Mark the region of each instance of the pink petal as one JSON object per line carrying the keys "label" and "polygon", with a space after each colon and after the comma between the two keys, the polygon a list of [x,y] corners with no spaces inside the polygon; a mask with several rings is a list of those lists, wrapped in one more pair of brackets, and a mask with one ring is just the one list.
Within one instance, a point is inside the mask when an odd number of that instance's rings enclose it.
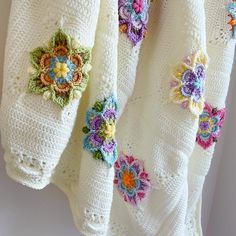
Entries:
{"label": "pink petal", "polygon": [[212,110],[213,108],[209,103],[205,102],[204,105],[204,112],[205,110],[208,114],[209,112],[210,117],[212,117]]}
{"label": "pink petal", "polygon": [[184,102],[183,101],[181,105],[185,110],[188,106],[189,104],[189,101],[185,101]]}
{"label": "pink petal", "polygon": [[213,137],[211,136],[208,140],[207,142],[206,140],[206,142],[201,139],[200,137],[201,136],[197,137],[197,142],[202,148],[206,150],[208,148],[213,144]]}
{"label": "pink petal", "polygon": [[145,196],[145,192],[138,192],[137,194],[140,199],[144,198]]}
{"label": "pink petal", "polygon": [[119,161],[116,161],[115,164],[115,168],[118,169],[120,168],[120,164]]}
{"label": "pink petal", "polygon": [[142,172],[140,175],[141,178],[143,179],[147,179],[148,178],[148,174],[146,172]]}
{"label": "pink petal", "polygon": [[130,166],[134,161],[134,157],[130,156],[126,156],[127,161]]}
{"label": "pink petal", "polygon": [[172,88],[178,86],[179,83],[176,81],[172,80],[171,82],[170,80],[170,87]]}

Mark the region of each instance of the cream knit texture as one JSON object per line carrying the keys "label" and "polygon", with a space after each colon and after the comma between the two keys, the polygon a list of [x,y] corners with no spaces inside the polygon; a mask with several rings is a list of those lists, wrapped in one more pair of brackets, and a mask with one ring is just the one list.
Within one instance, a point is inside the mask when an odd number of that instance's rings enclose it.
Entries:
{"label": "cream knit texture", "polygon": [[[201,194],[204,181],[210,165],[214,147],[205,151],[195,143],[198,126],[198,117],[170,101],[169,97],[172,68],[182,62],[183,58],[199,50],[209,56],[209,66],[206,73],[205,96],[206,101],[219,108],[224,108],[228,88],[234,53],[235,42],[231,38],[231,33],[228,29],[228,19],[225,7],[229,2],[225,0],[155,0],[151,2],[147,37],[134,46],[125,33],[118,34],[118,0],[71,0],[45,1],[29,0],[22,1],[13,0],[10,18],[5,56],[3,92],[1,107],[1,127],[2,142],[5,152],[6,169],[9,176],[19,182],[32,188],[41,189],[51,182],[57,186],[67,195],[76,226],[80,232],[87,236],[192,236],[201,235]],[[80,99],[61,109],[51,102],[43,100],[41,96],[27,93],[29,58],[29,52],[49,39],[59,27],[78,40],[81,45],[92,48],[92,69],[88,86]],[[113,184],[114,174],[114,167],[109,167],[104,161],[92,159],[92,154],[83,149],[83,137],[82,128],[85,123],[86,112],[98,100],[103,99],[112,95],[118,98],[120,109],[116,135],[118,146],[118,151],[135,157],[143,162],[151,182],[151,189],[146,196],[137,206],[133,206],[124,201]]]}
{"label": "cream knit texture", "polygon": [[[111,222],[115,222],[116,228],[112,225],[110,235],[172,235],[184,235],[188,193],[187,172],[188,158],[192,153],[195,142],[196,133],[198,126],[198,119],[192,115],[189,111],[183,110],[177,105],[169,102],[169,83],[171,79],[171,69],[177,63],[181,62],[183,57],[190,54],[199,49],[206,50],[204,1],[181,1],[176,2],[172,1],[155,1],[151,7],[148,36],[142,48],[133,93],[118,124],[117,135],[120,151],[133,156],[143,161],[146,169],[151,178],[152,189],[148,196],[136,207],[130,206],[121,199],[115,188],[114,193],[114,198],[112,207]],[[175,28],[171,26],[175,18]],[[121,60],[122,66],[126,63]]]}
{"label": "cream knit texture", "polygon": [[[206,27],[207,49],[210,60],[209,67],[206,76],[206,86],[205,95],[207,102],[211,104],[214,107],[221,109],[225,107],[225,101],[228,89],[234,56],[235,40],[232,39],[232,33],[229,29],[229,27],[226,23],[230,20],[226,13],[226,7],[230,2],[226,0],[215,1],[209,0],[205,0]],[[189,165],[189,172],[188,176],[189,188],[188,206],[187,215],[187,221],[191,223],[191,215],[197,214],[193,211],[199,212],[200,203],[199,205],[198,203],[201,197],[203,185],[207,174],[209,170],[213,155],[215,144],[206,150],[203,149],[196,143],[194,150],[190,158]],[[186,235],[196,235],[193,233],[197,230],[190,224],[186,233]],[[227,109],[226,114],[227,116]]]}
{"label": "cream knit texture", "polygon": [[6,168],[8,173],[11,177],[25,185],[37,189],[41,189],[50,183],[51,176],[70,137],[77,112],[79,100],[76,100],[64,109],[60,109],[51,102],[43,100],[42,96],[26,93],[29,77],[26,69],[30,67],[29,60],[29,52],[49,40],[59,27],[63,27],[64,30],[75,38],[84,46],[92,48],[94,43],[96,27],[99,9],[99,0],[73,1],[32,1],[26,0],[22,2],[17,0],[12,2],[7,42],[5,53],[4,78],[1,108],[1,125],[3,145],[5,152],[4,156],[6,163]]}

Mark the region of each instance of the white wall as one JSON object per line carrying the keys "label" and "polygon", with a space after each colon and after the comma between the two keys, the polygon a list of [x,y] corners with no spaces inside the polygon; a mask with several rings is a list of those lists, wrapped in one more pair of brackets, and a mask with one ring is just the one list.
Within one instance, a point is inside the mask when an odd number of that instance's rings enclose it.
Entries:
{"label": "white wall", "polygon": [[[54,236],[52,235],[63,236],[67,235],[74,236],[80,236],[74,225],[68,202],[64,194],[52,185],[41,191],[37,191],[24,187],[8,178],[5,172],[3,158],[3,153],[0,147],[0,236]],[[209,175],[208,175],[204,189],[203,200],[202,220],[204,233],[205,236],[236,236],[236,206],[235,202],[236,196],[236,124],[236,106],[234,106],[235,98],[232,91],[236,91],[236,65],[230,87],[228,103],[228,114],[220,141],[218,144]],[[1,89],[3,55],[6,33],[10,4],[10,0],[0,0],[0,87]]]}

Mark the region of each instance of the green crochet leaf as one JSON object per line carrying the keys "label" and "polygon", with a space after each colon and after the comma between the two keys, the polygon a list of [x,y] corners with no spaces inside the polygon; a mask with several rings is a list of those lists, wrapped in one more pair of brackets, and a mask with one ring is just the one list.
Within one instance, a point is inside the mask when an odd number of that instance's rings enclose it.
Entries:
{"label": "green crochet leaf", "polygon": [[66,97],[57,96],[54,90],[52,91],[51,92],[51,100],[61,107],[62,108],[67,105],[69,104],[69,99],[70,98]]}
{"label": "green crochet leaf", "polygon": [[102,160],[103,158],[103,156],[101,152],[99,151],[97,151],[93,153],[93,158],[96,160]]}
{"label": "green crochet leaf", "polygon": [[91,62],[91,58],[92,58],[91,54],[91,50],[87,48],[84,48],[80,47],[79,49],[78,47],[77,53],[79,53],[83,58],[84,64]]}
{"label": "green crochet leaf", "polygon": [[85,134],[89,133],[90,129],[86,126],[82,128],[83,133]]}
{"label": "green crochet leaf", "polygon": [[38,47],[31,52],[30,53],[30,61],[32,65],[35,69],[39,69],[40,67],[39,65],[41,57],[42,57],[42,55],[48,52],[48,49],[45,47]]}
{"label": "green crochet leaf", "polygon": [[71,43],[71,37],[65,33],[64,33],[62,29],[59,29],[54,35],[51,39],[50,42],[50,48],[53,48],[59,45],[63,45],[67,47],[67,49],[68,47],[70,54],[72,50]]}
{"label": "green crochet leaf", "polygon": [[93,107],[94,110],[98,112],[101,112],[103,109],[103,103],[99,101],[96,101]]}
{"label": "green crochet leaf", "polygon": [[28,88],[29,92],[36,93],[36,94],[40,94],[48,90],[48,88],[46,87],[42,87],[40,81],[39,82],[38,77],[31,77],[28,84]]}

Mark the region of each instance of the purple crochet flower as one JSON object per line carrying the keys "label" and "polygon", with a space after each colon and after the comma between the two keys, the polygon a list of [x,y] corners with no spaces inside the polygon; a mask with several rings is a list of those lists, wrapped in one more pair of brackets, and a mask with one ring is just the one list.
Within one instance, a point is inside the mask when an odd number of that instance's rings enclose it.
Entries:
{"label": "purple crochet flower", "polygon": [[127,34],[128,37],[132,42],[135,45],[144,38],[147,31],[148,14],[149,4],[149,0],[119,0],[118,4],[119,6],[119,21],[120,31]]}
{"label": "purple crochet flower", "polygon": [[204,88],[205,72],[205,68],[201,65],[196,65],[195,71],[189,70],[187,70],[183,73],[182,77],[182,81],[183,85],[181,89],[182,94],[186,97],[188,97],[192,96],[194,102],[198,102],[201,97],[203,96]]}
{"label": "purple crochet flower", "polygon": [[173,73],[173,78],[170,83],[171,90],[170,93],[170,98],[174,103],[179,104],[185,109],[189,109],[194,115],[198,116],[202,113],[204,106],[204,94],[205,78],[205,74],[207,66],[207,57],[202,51],[198,51],[191,55],[184,58],[183,62],[178,65],[178,66],[174,68]]}
{"label": "purple crochet flower", "polygon": [[94,159],[99,159],[103,160],[107,162],[109,166],[112,166],[117,158],[117,144],[115,140],[115,128],[117,117],[117,103],[113,96],[108,98],[101,101],[97,101],[93,107],[87,111],[86,118],[86,125],[83,129],[83,131],[86,135],[84,139],[84,148],[89,151],[93,153]]}

